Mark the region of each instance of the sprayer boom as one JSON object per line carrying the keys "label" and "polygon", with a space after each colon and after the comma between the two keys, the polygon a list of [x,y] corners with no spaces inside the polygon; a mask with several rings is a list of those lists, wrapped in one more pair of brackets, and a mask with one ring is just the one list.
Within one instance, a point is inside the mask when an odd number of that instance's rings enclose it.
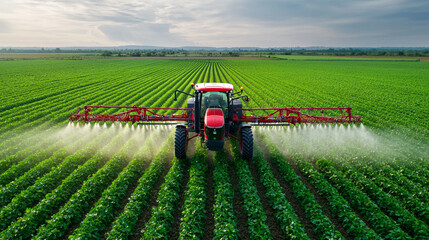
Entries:
{"label": "sprayer boom", "polygon": [[[186,153],[188,142],[195,137],[201,137],[201,141],[209,150],[216,151],[223,149],[225,138],[232,137],[239,140],[243,159],[250,159],[253,155],[253,139],[252,126],[273,126],[306,123],[352,123],[361,122],[361,117],[352,115],[350,107],[302,108],[291,107],[287,108],[257,108],[249,109],[243,108],[243,102],[251,99],[246,95],[242,95],[244,89],[234,92],[232,85],[227,83],[199,83],[194,86],[192,82],[193,94],[178,90],[174,91],[174,99],[177,100],[177,94],[185,94],[191,97],[187,99],[187,108],[170,108],[123,106],[89,106],[79,107],[77,113],[70,115],[69,121],[100,122],[128,122],[146,125],[167,125],[176,124],[175,143],[175,156],[182,159],[186,157]],[[180,114],[165,114],[175,112]],[[188,136],[193,132],[194,136]]]}
{"label": "sprayer boom", "polygon": [[[361,116],[352,116],[351,111],[351,107],[330,107],[308,108],[299,108],[291,107],[289,108],[266,108],[244,109],[238,109],[244,112],[243,113],[242,118],[238,118],[237,120],[243,122],[250,122],[254,123],[253,126],[261,125],[262,126],[271,125],[281,123],[289,123],[293,124],[300,123],[350,123],[361,122]],[[268,115],[264,116],[256,116],[253,114],[249,116],[245,116],[245,112],[252,112],[254,111],[263,111]],[[326,116],[326,112],[330,111],[329,114],[337,113],[337,116]]]}
{"label": "sprayer boom", "polygon": [[[141,107],[133,106],[129,107],[125,106],[85,106],[78,108],[77,114],[71,114],[69,120],[72,121],[104,121],[133,122],[131,123],[140,122],[145,122],[186,121],[190,120],[188,115],[186,113],[180,114],[164,115],[155,113],[155,111],[166,110],[181,111],[191,111],[194,109],[182,108],[168,108],[146,107]],[[108,109],[125,110],[125,111],[113,114],[109,114],[105,113],[101,114],[90,114],[90,111],[94,109]],[[84,113],[80,113],[80,109],[84,109]],[[156,125],[162,124],[161,122]]]}
{"label": "sprayer boom", "polygon": [[[243,112],[240,118],[238,114],[233,114],[232,122],[247,122],[252,123],[252,126],[263,126],[279,124],[283,123],[287,124],[308,123],[352,123],[361,122],[361,116],[352,116],[351,111],[351,107],[341,107],[299,108],[292,107],[288,108],[254,108],[250,109],[238,108],[234,110]],[[111,121],[139,123],[158,125],[170,125],[174,123],[163,123],[161,122],[182,121],[194,121],[194,114],[187,114],[195,111],[193,108],[168,108],[128,106],[86,106],[78,108],[77,114],[71,114],[69,120],[72,121]],[[114,114],[89,114],[92,109],[103,109],[124,109],[125,111]],[[165,110],[182,111],[182,114],[162,115],[155,112]],[[326,110],[336,110],[342,115],[334,116],[324,116]],[[261,110],[268,115],[263,115],[255,116],[252,112]],[[320,115],[312,115],[311,112],[319,111]],[[245,112],[251,112],[251,115],[247,116]],[[84,113],[79,112],[83,109]],[[151,122],[158,122],[156,123],[149,123]]]}

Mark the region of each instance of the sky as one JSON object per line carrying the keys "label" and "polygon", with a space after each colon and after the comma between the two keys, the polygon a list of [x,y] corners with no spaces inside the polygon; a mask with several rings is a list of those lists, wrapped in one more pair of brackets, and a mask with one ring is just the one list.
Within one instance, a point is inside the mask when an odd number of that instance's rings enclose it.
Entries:
{"label": "sky", "polygon": [[429,0],[243,0],[106,0],[0,0],[0,47],[25,47],[118,46],[130,45],[176,47],[185,46],[234,47],[306,47],[315,46],[340,47],[429,47]]}

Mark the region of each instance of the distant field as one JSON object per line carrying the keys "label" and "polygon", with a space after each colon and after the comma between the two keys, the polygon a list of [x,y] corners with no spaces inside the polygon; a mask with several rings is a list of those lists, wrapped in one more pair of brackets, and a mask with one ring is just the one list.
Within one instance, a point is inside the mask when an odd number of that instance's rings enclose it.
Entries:
{"label": "distant field", "polygon": [[429,57],[420,57],[388,56],[326,56],[322,55],[318,56],[288,55],[243,55],[239,57],[204,56],[200,54],[190,54],[186,55],[182,54],[168,55],[164,57],[153,56],[153,57],[124,57],[110,56],[111,57],[101,56],[101,53],[0,53],[0,60],[24,60],[47,59],[77,60],[92,59],[141,60],[173,59],[251,59],[255,60],[262,59],[268,60],[279,59],[296,60],[329,61],[406,61],[412,62],[417,61],[429,61]]}
{"label": "distant field", "polygon": [[[47,55],[17,54],[0,54],[0,59],[33,59],[27,60],[0,61],[0,222],[0,239],[141,239],[290,239],[429,239],[429,120],[429,62],[412,59],[372,59],[308,56],[280,56],[291,60],[273,60],[242,58],[141,58],[145,61],[119,60],[94,56],[70,54]],[[191,82],[227,82],[233,84],[235,89],[242,87],[252,100],[243,107],[321,107],[352,106],[354,115],[362,115],[363,124],[337,125],[308,125],[284,127],[263,127],[254,129],[255,141],[254,159],[248,162],[241,160],[236,140],[228,140],[223,151],[212,153],[202,148],[194,139],[188,149],[188,159],[177,159],[172,156],[174,127],[145,127],[127,124],[68,124],[68,116],[83,105],[111,105],[171,107],[184,107],[187,97],[183,94],[174,102],[174,89],[191,92]],[[63,60],[81,56],[84,61]]]}
{"label": "distant field", "polygon": [[46,59],[69,59],[73,60],[88,59],[96,57],[97,58],[101,58],[100,54],[90,53],[0,53],[0,61],[3,60],[3,61],[8,60],[25,60]]}
{"label": "distant field", "polygon": [[327,61],[402,61],[407,62],[407,61],[411,62],[420,61],[429,61],[429,57],[419,57],[387,56],[325,56],[321,55],[319,56],[315,55],[313,56],[291,55],[272,55],[269,57],[275,58],[292,60],[296,60]]}

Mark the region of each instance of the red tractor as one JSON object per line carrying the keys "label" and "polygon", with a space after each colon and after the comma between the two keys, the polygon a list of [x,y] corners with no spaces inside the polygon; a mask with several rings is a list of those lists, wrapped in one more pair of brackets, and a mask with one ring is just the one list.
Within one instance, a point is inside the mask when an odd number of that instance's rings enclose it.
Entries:
{"label": "red tractor", "polygon": [[[243,159],[251,159],[253,155],[253,141],[252,126],[273,126],[303,123],[346,123],[361,122],[360,116],[352,116],[350,107],[310,108],[264,108],[244,109],[241,99],[249,102],[249,97],[242,94],[243,88],[234,93],[232,85],[227,83],[200,83],[195,85],[193,95],[179,90],[175,90],[175,100],[177,100],[177,93],[183,93],[192,97],[187,100],[187,108],[173,108],[109,106],[85,106],[83,115],[79,113],[82,107],[78,108],[77,114],[70,115],[70,121],[116,121],[155,125],[176,125],[175,140],[175,155],[179,158],[186,158],[187,145],[190,140],[196,137],[200,137],[208,150],[217,151],[223,149],[225,138],[230,137],[236,138],[240,143]],[[91,110],[100,108],[119,109],[127,109],[126,111],[114,114],[90,114]],[[181,114],[164,115],[156,113],[156,110],[165,110],[182,111]],[[264,112],[264,116],[247,115],[244,113],[256,111]],[[340,112],[341,116],[324,116],[327,112],[331,113],[335,111]],[[181,120],[184,124],[178,124]],[[196,134],[189,136],[191,132]],[[311,114],[317,112],[320,114]]]}

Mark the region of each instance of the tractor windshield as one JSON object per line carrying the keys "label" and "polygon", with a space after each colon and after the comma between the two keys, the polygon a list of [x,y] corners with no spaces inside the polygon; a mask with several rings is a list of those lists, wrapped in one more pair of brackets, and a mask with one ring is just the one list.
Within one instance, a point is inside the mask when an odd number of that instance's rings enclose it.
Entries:
{"label": "tractor windshield", "polygon": [[207,108],[221,108],[224,114],[225,117],[227,113],[228,102],[227,99],[227,94],[223,92],[204,92],[202,96],[201,117],[204,117],[206,112]]}

